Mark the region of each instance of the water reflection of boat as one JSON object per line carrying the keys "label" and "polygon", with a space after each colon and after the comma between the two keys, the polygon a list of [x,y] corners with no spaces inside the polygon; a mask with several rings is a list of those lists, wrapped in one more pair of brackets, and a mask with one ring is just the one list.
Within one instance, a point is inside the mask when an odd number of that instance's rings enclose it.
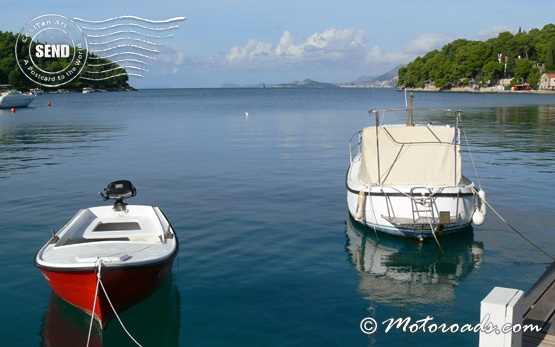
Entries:
{"label": "water reflection of boat", "polygon": [[346,222],[347,250],[350,260],[360,276],[359,290],[367,298],[377,302],[395,305],[411,303],[420,304],[445,303],[454,301],[455,289],[464,278],[475,268],[479,267],[482,261],[483,253],[483,243],[474,242],[472,227],[444,238],[442,244],[446,254],[442,254],[438,248],[428,244],[420,244],[420,248],[415,246],[415,241],[410,239],[402,239],[380,233],[377,239],[374,230],[362,225],[349,216]]}
{"label": "water reflection of boat", "polygon": [[[180,308],[180,298],[178,288],[171,277],[159,290],[139,304],[124,312],[120,316],[126,328],[135,339],[143,346],[179,346]],[[85,346],[87,342],[90,323],[90,316],[85,314],[80,310],[69,304],[52,292],[46,313],[43,320],[43,324],[41,333],[43,346]],[[98,325],[93,325],[89,346],[113,346],[134,345],[119,324],[113,324],[107,329],[101,330]]]}

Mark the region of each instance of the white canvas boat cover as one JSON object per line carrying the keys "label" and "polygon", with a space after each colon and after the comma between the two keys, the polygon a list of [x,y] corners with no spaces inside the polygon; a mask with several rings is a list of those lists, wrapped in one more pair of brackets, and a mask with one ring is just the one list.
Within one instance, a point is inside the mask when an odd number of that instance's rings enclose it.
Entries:
{"label": "white canvas boat cover", "polygon": [[370,185],[389,185],[432,186],[459,185],[462,180],[461,159],[460,146],[452,144],[456,134],[458,139],[458,129],[453,127],[427,126],[383,126],[378,128],[378,134],[376,134],[376,127],[368,127],[363,129],[362,138],[362,159],[359,177],[363,183]]}

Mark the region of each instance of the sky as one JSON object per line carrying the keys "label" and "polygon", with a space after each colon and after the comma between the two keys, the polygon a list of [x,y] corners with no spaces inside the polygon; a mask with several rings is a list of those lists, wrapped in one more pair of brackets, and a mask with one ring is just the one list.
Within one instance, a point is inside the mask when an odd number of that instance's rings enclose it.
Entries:
{"label": "sky", "polygon": [[534,0],[477,1],[383,0],[196,0],[171,1],[167,0],[97,0],[93,1],[71,0],[0,0],[0,31],[19,33],[28,22],[37,17],[48,14],[98,21],[121,16],[132,16],[159,21],[180,17],[187,18],[171,23],[179,27],[170,29],[172,36],[161,39],[156,52],[139,74],[130,76],[129,83],[135,88],[210,88],[232,83],[239,85],[276,84],[310,79],[322,82],[351,82],[362,76],[378,76],[401,64],[405,64],[433,49],[438,49],[455,39],[484,40],[494,37],[504,31],[515,33],[519,30],[541,29],[544,25],[555,22],[555,2]]}

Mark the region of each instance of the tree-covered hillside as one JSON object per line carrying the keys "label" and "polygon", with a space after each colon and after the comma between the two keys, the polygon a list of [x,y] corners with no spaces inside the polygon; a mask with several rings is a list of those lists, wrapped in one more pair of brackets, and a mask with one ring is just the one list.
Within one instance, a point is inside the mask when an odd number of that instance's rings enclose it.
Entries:
{"label": "tree-covered hillside", "polygon": [[[128,77],[125,73],[124,69],[106,59],[103,58],[95,61],[95,65],[100,65],[92,67],[86,64],[79,76],[93,76],[98,81],[90,80],[86,80],[78,77],[60,88],[71,90],[80,90],[84,87],[89,87],[108,90],[131,88],[128,83]],[[38,85],[25,76],[19,67],[16,60],[15,51],[17,35],[10,32],[4,32],[0,31],[0,84],[10,84],[19,89],[24,90],[38,87]],[[43,58],[33,58],[40,66],[45,66],[47,71],[56,71],[68,64],[69,58],[58,58],[55,60],[49,61]],[[20,49],[18,53],[24,54],[29,51],[29,43],[25,44],[19,44]],[[98,72],[109,70],[111,71],[99,74]],[[116,77],[110,77],[119,74],[123,74]],[[95,56],[88,52],[89,56]],[[59,65],[59,68],[53,65]]]}
{"label": "tree-covered hillside", "polygon": [[527,32],[521,30],[516,34],[505,32],[500,33],[498,37],[483,41],[474,41],[463,39],[458,39],[446,45],[440,50],[433,50],[422,57],[418,57],[406,66],[399,69],[399,80],[398,85],[410,88],[420,88],[432,84],[439,89],[448,89],[452,87],[467,86],[471,80],[482,86],[490,86],[495,84],[501,79],[510,78],[512,85],[527,83],[533,86],[538,84],[542,73],[555,71],[555,24],[549,24],[540,29],[533,29]]}

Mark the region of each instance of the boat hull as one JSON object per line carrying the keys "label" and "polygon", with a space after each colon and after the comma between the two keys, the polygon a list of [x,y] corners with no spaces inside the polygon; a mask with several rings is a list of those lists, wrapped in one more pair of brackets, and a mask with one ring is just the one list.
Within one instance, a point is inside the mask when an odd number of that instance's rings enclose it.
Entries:
{"label": "boat hull", "polygon": [[165,282],[172,270],[173,263],[179,251],[179,242],[174,230],[164,213],[157,207],[145,205],[131,205],[124,203],[123,199],[135,196],[136,190],[130,181],[120,180],[109,184],[105,191],[107,195],[100,194],[103,198],[116,200],[113,206],[99,206],[82,209],[57,232],[53,231],[52,236],[36,254],[35,263],[54,292],[64,300],[95,318],[103,329],[114,316],[152,294]]}
{"label": "boat hull", "polygon": [[35,99],[35,95],[19,94],[13,95],[9,94],[4,96],[0,96],[0,108],[24,107],[26,107]]}
{"label": "boat hull", "polygon": [[108,299],[100,286],[97,293],[98,275],[98,268],[82,269],[61,268],[59,269],[38,267],[54,292],[67,302],[88,314],[92,314],[94,305],[94,317],[99,323],[104,328],[115,315],[110,302],[118,314],[144,299],[156,291],[166,280],[171,273],[174,257],[167,260],[158,264],[130,267],[119,267],[101,266],[100,279],[108,295]]}
{"label": "boat hull", "polygon": [[451,234],[469,228],[477,205],[477,198],[470,181],[468,185],[438,187],[412,186],[366,186],[357,180],[357,174],[360,161],[354,160],[349,167],[346,178],[347,198],[349,213],[356,221],[378,231],[396,236],[423,239]]}

